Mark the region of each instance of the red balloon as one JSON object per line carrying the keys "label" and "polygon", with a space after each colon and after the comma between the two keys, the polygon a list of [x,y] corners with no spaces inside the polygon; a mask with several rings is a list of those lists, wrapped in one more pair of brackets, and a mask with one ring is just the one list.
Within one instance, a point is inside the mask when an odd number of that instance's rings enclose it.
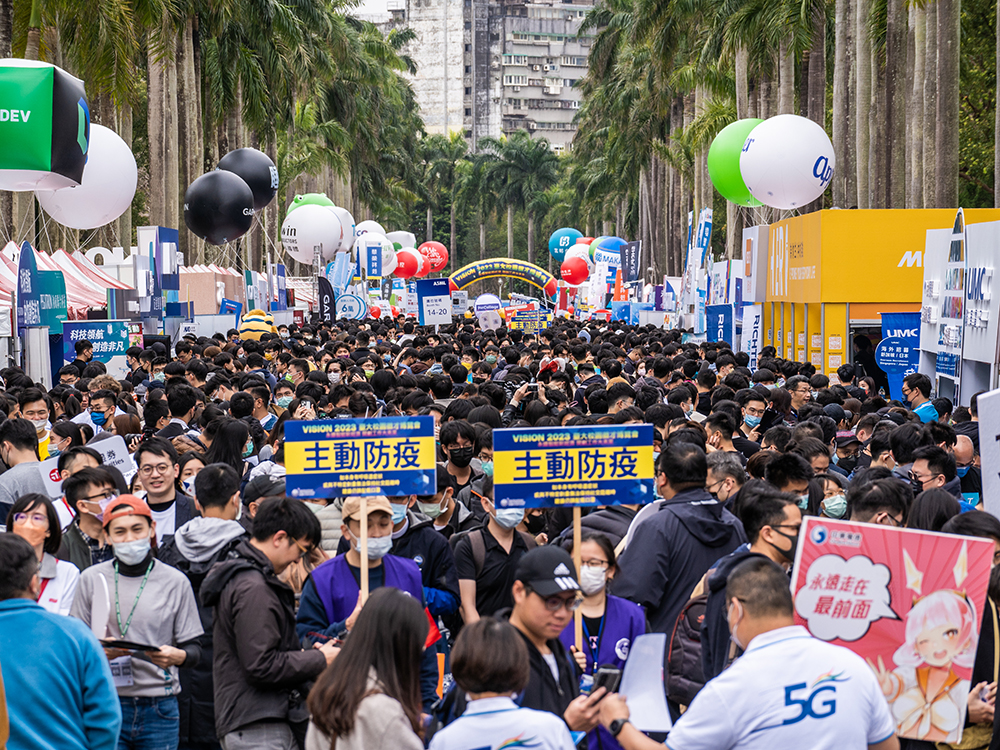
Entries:
{"label": "red balloon", "polygon": [[420,256],[414,250],[408,249],[397,251],[397,267],[394,273],[398,277],[402,279],[408,279],[416,276],[419,272],[422,264]]}
{"label": "red balloon", "polygon": [[393,318],[398,318],[400,315],[400,311],[398,307],[394,305],[391,305],[390,307]]}
{"label": "red balloon", "polygon": [[561,265],[561,276],[563,280],[572,285],[577,285],[581,284],[587,280],[589,276],[589,271],[587,263],[582,257],[573,257],[565,259]]}
{"label": "red balloon", "polygon": [[378,306],[373,305],[369,307],[369,314],[372,318],[377,319],[381,318],[382,313],[382,309]]}
{"label": "red balloon", "polygon": [[437,272],[442,270],[448,265],[449,255],[447,248],[442,243],[434,241],[429,241],[420,245],[416,250],[429,261],[429,272]]}
{"label": "red balloon", "polygon": [[584,237],[577,239],[575,244],[585,244],[589,245],[593,242],[595,238],[591,237]]}
{"label": "red balloon", "polygon": [[423,278],[429,275],[431,271],[431,265],[428,259],[417,251],[417,255],[420,267],[416,274],[415,273],[416,278]]}

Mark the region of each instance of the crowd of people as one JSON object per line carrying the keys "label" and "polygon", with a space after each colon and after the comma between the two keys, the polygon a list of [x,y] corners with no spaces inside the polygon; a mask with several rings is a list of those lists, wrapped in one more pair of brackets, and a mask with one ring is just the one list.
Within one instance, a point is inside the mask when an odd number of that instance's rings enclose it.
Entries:
{"label": "crowd of people", "polygon": [[[14,367],[0,371],[0,523],[0,666],[9,749],[122,750],[309,750],[430,747],[434,750],[515,747],[605,750],[788,747],[898,747],[897,728],[876,673],[847,650],[818,641],[795,623],[788,578],[805,515],[990,538],[1000,554],[1000,521],[983,510],[976,398],[967,409],[932,395],[928,377],[911,373],[896,400],[874,365],[846,364],[831,378],[766,346],[755,362],[724,344],[685,342],[681,332],[611,323],[560,321],[541,331],[482,330],[467,320],[434,332],[402,319],[279,327],[277,333],[227,334],[127,350],[129,373],[114,378],[83,340],[49,391]],[[570,508],[513,510],[494,503],[493,430],[506,428],[652,424],[657,500],[645,506],[615,505],[585,510],[576,569]],[[362,600],[361,498],[293,499],[286,492],[284,432],[289,420],[350,419],[400,415],[432,415],[439,454],[434,495],[367,498],[368,600]],[[615,687],[635,639],[648,632],[667,634],[663,687],[674,724],[668,736],[640,733]],[[998,576],[993,577],[970,689],[956,704],[968,729],[994,748]],[[834,668],[848,676],[831,710],[801,710],[781,690],[790,677],[810,682]],[[107,448],[111,437],[121,436],[131,460],[111,464]],[[576,639],[573,614],[579,610],[583,637]]]}

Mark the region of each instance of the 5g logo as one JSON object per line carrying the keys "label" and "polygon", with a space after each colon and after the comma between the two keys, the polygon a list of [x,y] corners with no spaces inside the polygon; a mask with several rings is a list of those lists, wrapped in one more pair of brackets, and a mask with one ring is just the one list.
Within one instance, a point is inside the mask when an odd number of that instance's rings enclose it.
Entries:
{"label": "5g logo", "polygon": [[[836,685],[828,683],[815,687],[807,697],[799,699],[792,696],[795,692],[807,690],[807,683],[800,683],[795,685],[785,687],[785,706],[797,706],[799,711],[798,715],[784,720],[782,725],[793,725],[808,717],[818,719],[826,718],[834,714],[836,710]],[[820,702],[817,711],[816,700],[821,693],[833,693],[833,695]]]}

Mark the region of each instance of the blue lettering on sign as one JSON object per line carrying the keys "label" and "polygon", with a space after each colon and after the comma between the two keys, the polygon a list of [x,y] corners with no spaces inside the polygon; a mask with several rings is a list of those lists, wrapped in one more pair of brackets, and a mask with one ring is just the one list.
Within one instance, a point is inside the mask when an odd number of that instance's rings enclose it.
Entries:
{"label": "blue lettering on sign", "polygon": [[966,297],[971,301],[983,301],[987,299],[987,289],[991,275],[987,268],[970,268],[966,274]]}
{"label": "blue lettering on sign", "polygon": [[891,329],[886,332],[886,337],[896,337],[900,338],[913,337],[918,337],[919,333],[917,329],[899,329],[891,330]]}
{"label": "blue lettering on sign", "polygon": [[754,142],[754,138],[748,138],[745,142],[741,152],[745,153],[749,151],[750,145]]}
{"label": "blue lettering on sign", "polygon": [[828,158],[824,156],[820,156],[814,164],[813,173],[814,177],[819,178],[821,186],[826,186],[828,182],[832,179],[833,168],[829,166],[829,162]]}
{"label": "blue lettering on sign", "polygon": [[[836,710],[836,685],[827,684],[817,687],[804,699],[795,699],[792,694],[807,688],[807,683],[801,683],[785,687],[785,706],[798,706],[799,715],[784,720],[782,725],[793,725],[807,718],[813,718],[820,719],[828,717],[834,714]],[[834,697],[826,699],[819,704],[822,711],[817,711],[814,702],[817,696],[826,692],[833,693]]]}

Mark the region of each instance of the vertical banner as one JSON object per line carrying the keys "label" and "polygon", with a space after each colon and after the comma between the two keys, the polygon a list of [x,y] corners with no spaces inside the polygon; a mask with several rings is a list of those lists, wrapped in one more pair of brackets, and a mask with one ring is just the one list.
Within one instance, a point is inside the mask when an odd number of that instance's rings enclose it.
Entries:
{"label": "vertical banner", "polygon": [[979,424],[979,441],[982,469],[982,493],[985,510],[1000,518],[1000,388],[978,396],[977,405]]}
{"label": "vertical banner", "polygon": [[[963,340],[966,260],[966,249],[967,237],[963,210],[959,208],[957,213],[950,242],[941,299],[941,309],[939,321],[939,349],[936,359],[936,373],[939,378],[943,376],[955,381],[955,395],[959,394],[959,386]],[[954,401],[958,404],[958,397]]]}
{"label": "vertical banner", "polygon": [[287,286],[286,267],[282,264],[275,265],[275,278],[276,282],[274,310],[283,311],[288,309],[287,298]]}
{"label": "vertical banner", "polygon": [[757,366],[763,333],[763,306],[758,304],[744,306],[743,311],[743,326],[740,346],[740,350],[747,353],[750,359],[748,366],[751,371],[757,370]]}
{"label": "vertical banner", "polygon": [[[961,739],[994,550],[993,539],[956,536],[873,524],[856,524],[824,518],[805,518],[799,536],[792,583],[796,620],[819,639],[848,648],[866,660],[877,675],[900,737],[958,745]],[[786,695],[810,701],[821,691],[829,692],[823,705],[832,705],[838,688],[837,674],[823,678],[824,687],[801,685],[786,687]]]}
{"label": "vertical banner", "polygon": [[449,278],[435,278],[433,279],[420,279],[416,281],[416,291],[419,325],[427,325],[448,324],[452,322],[451,311],[451,296]]}
{"label": "vertical banner", "polygon": [[876,348],[875,355],[877,364],[886,372],[889,384],[890,397],[894,399],[902,399],[902,381],[906,375],[917,372],[919,364],[920,336],[920,312],[906,312],[904,313],[881,313],[883,339]]}
{"label": "vertical banner", "polygon": [[642,245],[641,240],[627,243],[619,247],[620,261],[624,283],[628,283],[640,280],[641,272]]}
{"label": "vertical banner", "polygon": [[733,346],[735,341],[735,323],[733,306],[726,304],[721,305],[710,305],[706,307],[706,318],[707,322],[706,339],[711,342],[725,342]]}
{"label": "vertical banner", "polygon": [[382,247],[381,243],[371,242],[369,243],[365,242],[365,261],[366,275],[369,282],[378,282],[382,276]]}
{"label": "vertical banner", "polygon": [[335,318],[335,298],[332,286],[327,278],[320,276],[318,280],[319,297],[318,302],[318,312],[321,321],[332,322]]}
{"label": "vertical banner", "polygon": [[19,335],[25,327],[49,327],[51,335],[59,333],[62,321],[68,320],[65,281],[62,271],[40,271],[37,267],[34,251],[28,242],[22,242],[18,263],[18,271],[16,304],[17,314],[17,327]]}

